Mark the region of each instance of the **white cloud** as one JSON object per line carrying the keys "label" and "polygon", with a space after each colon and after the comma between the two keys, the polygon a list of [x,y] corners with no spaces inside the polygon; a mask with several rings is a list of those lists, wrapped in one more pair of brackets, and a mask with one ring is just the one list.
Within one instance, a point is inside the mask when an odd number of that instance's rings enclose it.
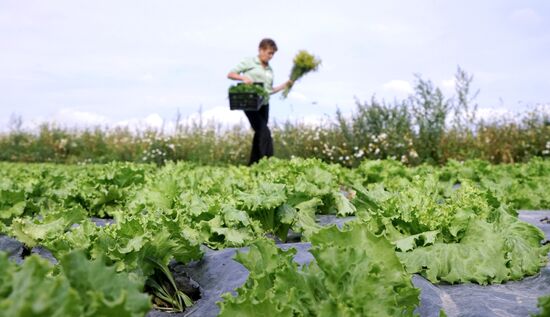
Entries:
{"label": "white cloud", "polygon": [[329,122],[330,120],[324,115],[310,114],[312,115],[296,116],[289,116],[283,121],[279,121],[276,123],[280,124],[286,122],[288,122],[296,124],[300,124],[308,126],[320,126],[325,124]]}
{"label": "white cloud", "polygon": [[481,107],[483,108],[478,108],[478,110],[476,114],[477,119],[481,119],[485,121],[492,121],[496,119],[502,119],[511,120],[516,117],[516,114],[508,109],[501,107]]}
{"label": "white cloud", "polygon": [[27,121],[23,121],[23,128],[32,131],[36,130],[41,124],[52,124],[59,127],[73,129],[84,129],[97,126],[106,127],[126,127],[138,131],[152,128],[159,130],[170,131],[174,129],[175,123],[164,119],[157,113],[153,113],[141,118],[134,117],[123,120],[115,121],[106,116],[100,114],[87,111],[81,111],[69,108],[64,108],[49,116],[37,116]]}
{"label": "white cloud", "polygon": [[443,93],[446,94],[451,94],[454,92],[456,83],[455,77],[450,79],[445,79],[440,82],[440,86]]}
{"label": "white cloud", "polygon": [[219,123],[226,126],[232,126],[236,124],[240,124],[248,121],[243,111],[230,110],[228,106],[226,107],[215,107],[201,112],[197,112],[193,113],[186,118],[183,123],[191,124],[200,122],[207,123],[212,122]]}
{"label": "white cloud", "polygon": [[383,89],[388,92],[393,93],[400,95],[407,95],[413,93],[413,89],[411,85],[408,81],[402,80],[392,80],[382,85]]}
{"label": "white cloud", "polygon": [[50,117],[48,121],[63,126],[71,127],[78,126],[93,126],[109,124],[110,122],[109,118],[105,116],[87,111],[81,111],[73,109],[67,108],[60,110],[52,116]]}
{"label": "white cloud", "polygon": [[158,114],[154,113],[156,114],[152,114],[146,117],[144,121],[146,125],[150,126],[157,129],[162,127],[164,123],[164,119]]}
{"label": "white cloud", "polygon": [[[48,115],[37,115],[28,119],[22,116],[21,115],[22,123],[21,129],[32,131],[36,131],[40,125],[47,124],[51,124],[58,127],[65,128],[76,129],[100,126],[110,126],[113,122],[108,117],[95,113],[87,111],[82,111],[70,108],[64,108],[52,114]],[[14,113],[9,120],[0,121],[0,132],[8,132],[12,119],[20,116]]]}
{"label": "white cloud", "polygon": [[301,122],[302,122],[307,125],[313,126],[317,126],[327,122],[327,120],[326,116],[314,115],[309,115],[302,118],[301,117]]}
{"label": "white cloud", "polygon": [[519,122],[526,117],[530,113],[534,113],[538,116],[545,116],[550,117],[550,103],[546,103],[542,104],[538,104],[534,106],[530,106],[526,108],[522,108],[513,110],[509,107],[502,106],[500,107],[482,107],[478,108],[476,115],[478,119],[482,119],[488,121],[500,120],[513,121]]}
{"label": "white cloud", "polygon": [[451,79],[442,80],[441,83],[442,88],[451,89],[455,87],[456,82],[455,78],[451,78]]}
{"label": "white cloud", "polygon": [[108,126],[113,127],[124,127],[129,129],[132,131],[142,131],[152,129],[169,133],[175,131],[175,122],[167,120],[157,113],[152,113],[143,118],[139,118],[135,117],[124,120],[118,121]]}
{"label": "white cloud", "polygon": [[83,127],[107,125],[111,123],[108,117],[95,113],[68,108],[64,108],[49,117],[38,118],[34,120],[34,125],[49,122],[60,126],[69,127]]}

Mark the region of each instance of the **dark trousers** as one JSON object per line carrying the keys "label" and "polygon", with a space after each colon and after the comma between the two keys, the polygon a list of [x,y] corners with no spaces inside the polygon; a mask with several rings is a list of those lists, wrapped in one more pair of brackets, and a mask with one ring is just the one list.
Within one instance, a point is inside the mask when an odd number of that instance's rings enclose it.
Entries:
{"label": "dark trousers", "polygon": [[269,105],[264,105],[257,111],[244,111],[255,133],[254,134],[249,164],[250,165],[257,162],[264,157],[269,157],[273,156],[273,143],[270,130],[267,125],[268,121],[269,113]]}

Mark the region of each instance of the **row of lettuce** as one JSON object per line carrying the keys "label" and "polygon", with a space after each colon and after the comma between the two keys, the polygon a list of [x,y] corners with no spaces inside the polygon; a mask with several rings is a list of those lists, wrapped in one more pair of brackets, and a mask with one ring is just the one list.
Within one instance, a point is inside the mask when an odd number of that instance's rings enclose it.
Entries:
{"label": "row of lettuce", "polygon": [[[250,246],[250,251],[236,257],[250,272],[249,279],[235,297],[228,294],[220,305],[222,316],[255,316],[261,311],[276,312],[282,316],[412,315],[419,302],[419,291],[411,284],[411,273],[421,274],[432,282],[491,284],[514,280],[537,273],[546,262],[549,246],[541,245],[544,235],[538,228],[518,220],[516,209],[550,209],[550,161],[537,159],[525,164],[495,166],[482,161],[452,162],[442,167],[423,166],[408,168],[395,161],[366,161],[353,170],[311,159],[279,160],[270,158],[250,167],[226,166],[218,167],[179,163],[161,167],[126,163],[80,166],[0,163],[0,232],[24,243],[27,247],[42,246],[49,250],[60,263],[52,265],[32,254],[20,266],[8,262],[5,255],[0,257],[0,316],[80,315],[85,316],[143,316],[151,307],[151,298],[142,292],[158,268],[166,268],[171,259],[184,263],[202,258],[202,244],[213,249]],[[300,233],[303,241],[310,241],[315,262],[301,268],[292,261],[293,251],[282,251],[265,235],[270,232],[285,241],[289,230]],[[342,231],[333,227],[323,228],[315,221],[319,214],[357,217]],[[96,226],[91,217],[114,218],[113,225]],[[547,298],[540,301],[542,315],[550,309]]]}

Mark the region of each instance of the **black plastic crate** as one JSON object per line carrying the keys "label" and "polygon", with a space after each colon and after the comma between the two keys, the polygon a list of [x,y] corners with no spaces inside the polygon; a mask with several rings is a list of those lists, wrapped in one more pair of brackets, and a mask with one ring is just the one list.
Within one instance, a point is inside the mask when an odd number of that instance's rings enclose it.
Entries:
{"label": "black plastic crate", "polygon": [[[264,97],[259,95],[255,93],[229,93],[230,110],[236,110],[257,111],[263,105]],[[260,82],[254,82],[253,84],[262,87],[264,85]],[[238,83],[238,85],[244,85],[244,83]]]}
{"label": "black plastic crate", "polygon": [[255,93],[229,93],[230,110],[239,110],[256,111],[262,106],[263,102],[263,97]]}

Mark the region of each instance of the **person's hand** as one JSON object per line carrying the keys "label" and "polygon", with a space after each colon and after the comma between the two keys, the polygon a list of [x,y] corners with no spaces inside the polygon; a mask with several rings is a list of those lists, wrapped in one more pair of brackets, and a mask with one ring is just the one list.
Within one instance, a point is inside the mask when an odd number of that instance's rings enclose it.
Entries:
{"label": "person's hand", "polygon": [[289,87],[293,85],[294,81],[293,82],[290,78],[285,84],[286,87]]}
{"label": "person's hand", "polygon": [[251,84],[254,82],[251,79],[245,76],[242,76],[241,80],[246,84]]}

